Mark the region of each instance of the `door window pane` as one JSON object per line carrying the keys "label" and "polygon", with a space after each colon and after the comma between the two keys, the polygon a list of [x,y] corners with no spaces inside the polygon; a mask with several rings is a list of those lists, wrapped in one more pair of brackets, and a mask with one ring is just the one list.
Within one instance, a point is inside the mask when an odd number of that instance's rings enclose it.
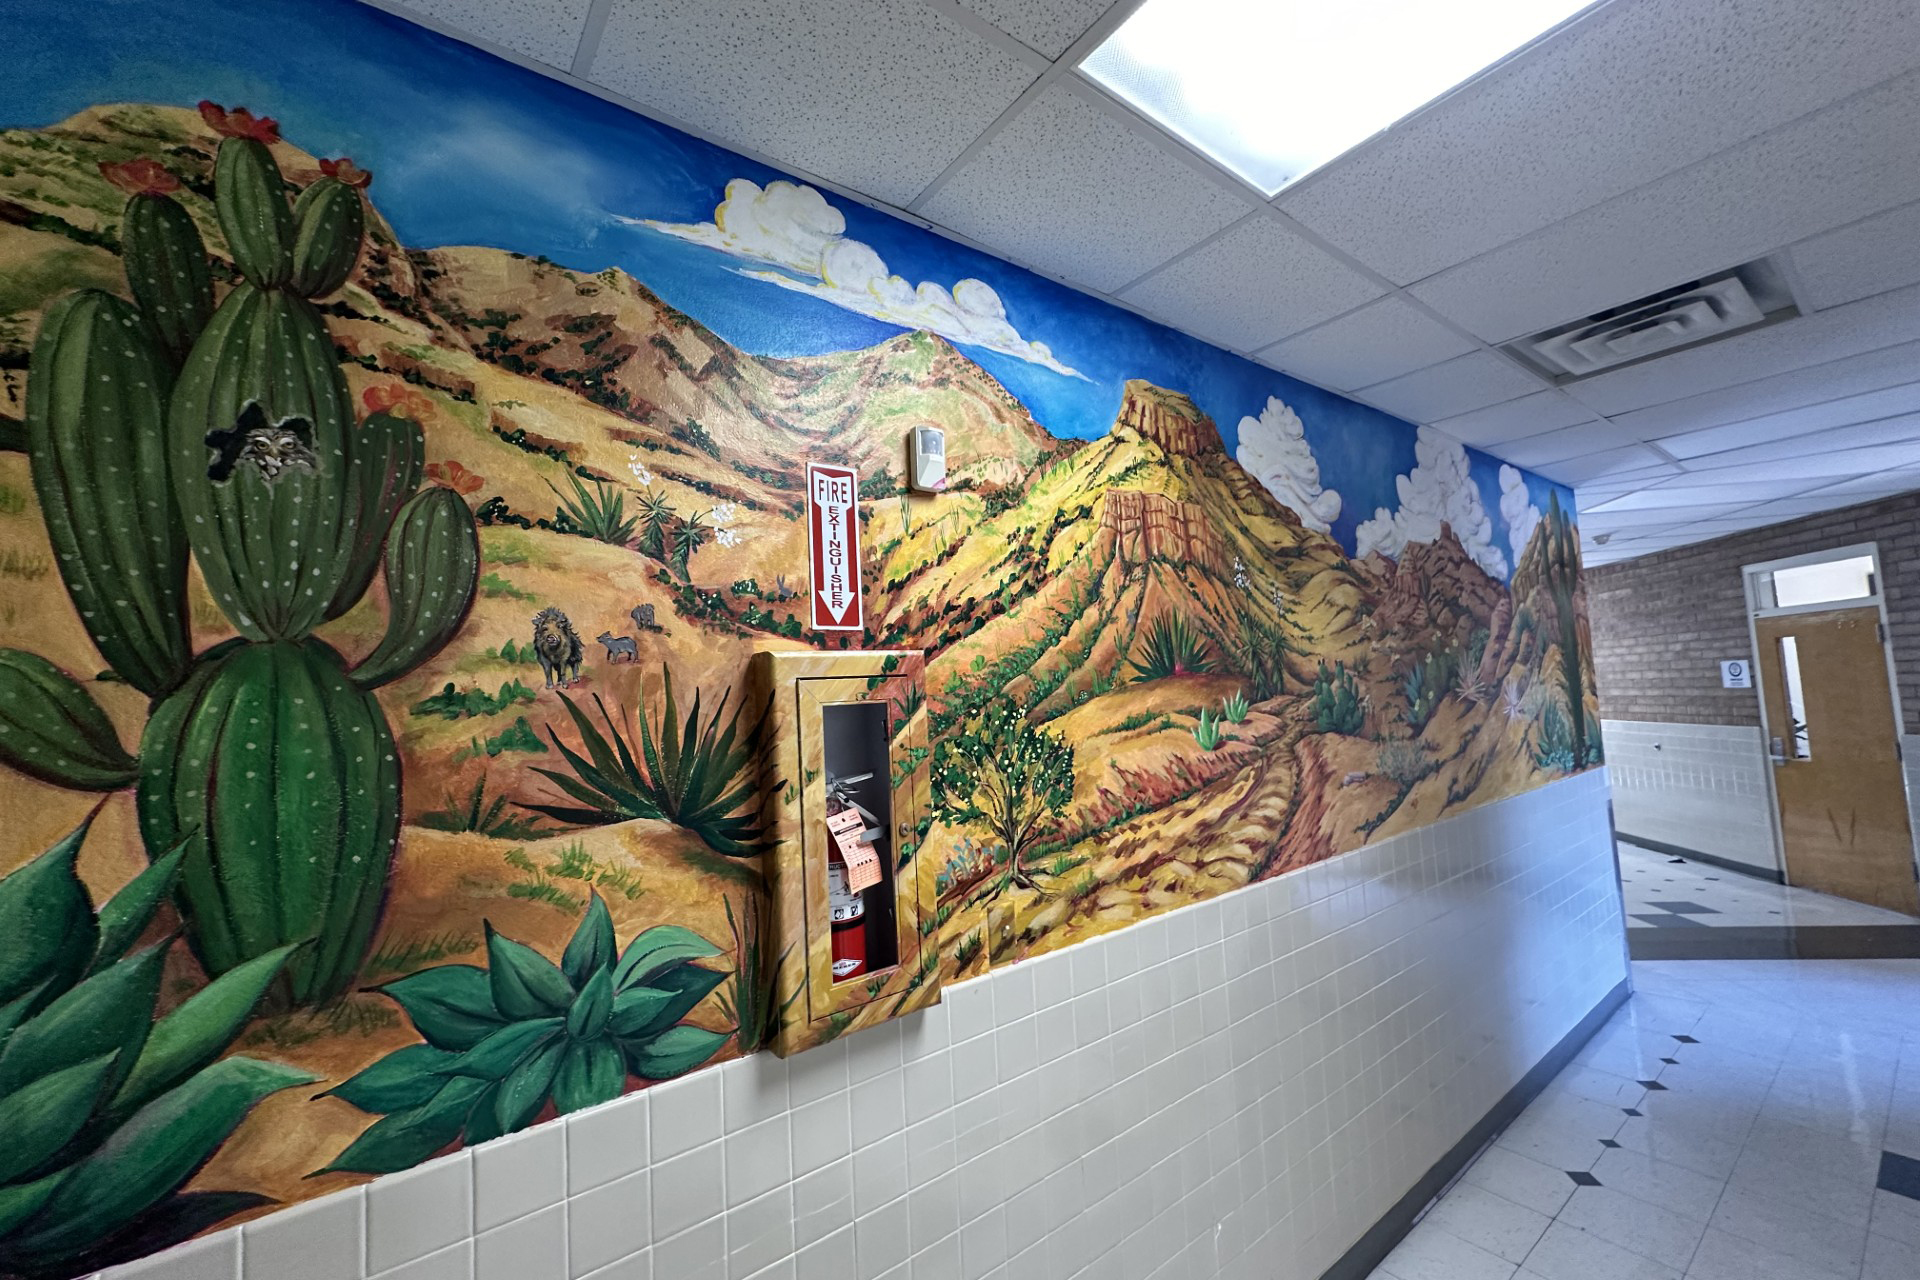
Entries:
{"label": "door window pane", "polygon": [[1790,722],[1784,735],[1789,745],[1789,757],[1798,760],[1811,759],[1809,729],[1807,723],[1796,637],[1786,636],[1779,640],[1780,657]]}
{"label": "door window pane", "polygon": [[1759,575],[1761,608],[1783,608],[1830,603],[1868,598],[1876,594],[1873,579],[1873,562],[1871,556],[1859,556],[1816,564],[1777,570]]}

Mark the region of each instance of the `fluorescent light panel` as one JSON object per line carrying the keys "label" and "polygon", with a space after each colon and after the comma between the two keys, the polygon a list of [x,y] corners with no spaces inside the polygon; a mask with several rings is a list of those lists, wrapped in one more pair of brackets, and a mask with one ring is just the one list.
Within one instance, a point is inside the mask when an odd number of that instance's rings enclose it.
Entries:
{"label": "fluorescent light panel", "polygon": [[1270,196],[1587,7],[1589,0],[1180,0],[1149,0],[1082,64],[1084,73]]}

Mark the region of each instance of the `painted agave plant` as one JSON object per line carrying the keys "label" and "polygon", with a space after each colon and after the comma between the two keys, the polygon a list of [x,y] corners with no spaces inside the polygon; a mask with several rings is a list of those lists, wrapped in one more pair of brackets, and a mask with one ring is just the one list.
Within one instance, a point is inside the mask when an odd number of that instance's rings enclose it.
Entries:
{"label": "painted agave plant", "polygon": [[558,963],[487,926],[488,966],[448,965],[425,969],[379,988],[405,1010],[425,1042],[395,1050],[330,1091],[364,1111],[381,1116],[325,1170],[379,1174],[409,1168],[455,1142],[473,1145],[525,1128],[551,1107],[562,1115],[618,1098],[630,1076],[657,1081],[683,1074],[711,1058],[731,1036],[682,1022],[728,975],[694,963],[721,954],[706,938],[677,925],[646,929],[620,951],[608,907],[596,892]]}
{"label": "painted agave plant", "polygon": [[[272,121],[203,104],[203,115],[223,134],[214,172],[217,216],[240,279],[216,306],[208,255],[165,170],[150,162],[108,175],[135,188],[124,217],[124,258],[132,303],[100,290],[79,290],[49,308],[30,362],[25,435],[34,487],[67,592],[111,672],[152,700],[137,759],[124,750],[104,712],[83,685],[36,655],[0,650],[0,762],[56,785],[99,792],[134,786],[148,856],[182,849],[175,894],[195,956],[215,976],[298,942],[313,941],[286,961],[283,995],[300,1005],[327,1002],[348,988],[374,933],[400,825],[400,768],[391,730],[371,691],[413,670],[447,643],[464,620],[478,583],[478,538],[464,500],[444,486],[419,491],[425,442],[417,422],[381,411],[356,424],[331,338],[313,301],[342,287],[360,254],[365,216],[356,184],[323,175],[292,200],[269,146],[278,140]],[[390,609],[384,639],[355,665],[313,632],[364,598],[380,572]],[[195,652],[187,596],[190,557],[240,638]]]}
{"label": "painted agave plant", "polygon": [[156,1022],[155,1014],[169,938],[140,946],[158,907],[181,875],[188,851],[183,846],[161,856],[96,911],[74,867],[88,826],[84,825],[0,883],[0,1093],[0,1275],[57,1280],[172,1245],[266,1199],[250,1193],[182,1190],[262,1098],[316,1079],[304,1072],[243,1056],[221,1057],[288,960],[290,948],[277,948],[235,967]]}

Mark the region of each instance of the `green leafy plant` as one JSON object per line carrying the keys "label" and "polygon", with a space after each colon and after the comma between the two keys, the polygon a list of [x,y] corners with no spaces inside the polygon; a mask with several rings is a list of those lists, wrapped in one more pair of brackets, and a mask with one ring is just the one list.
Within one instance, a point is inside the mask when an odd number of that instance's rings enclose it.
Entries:
{"label": "green leafy plant", "polygon": [[983,822],[1006,849],[1010,882],[1039,890],[1024,862],[1025,853],[1056,824],[1073,800],[1074,747],[1056,734],[1030,723],[1009,698],[990,703],[978,716],[937,741],[930,773],[936,809],[946,822]]}
{"label": "green leafy plant", "polygon": [[496,694],[490,695],[480,688],[456,689],[454,682],[447,682],[440,691],[411,705],[410,714],[420,717],[439,716],[450,721],[466,717],[491,716],[517,704],[531,703],[536,700],[534,692],[516,678],[503,683]]}
{"label": "green leafy plant", "polygon": [[980,953],[984,945],[982,931],[976,930],[966,934],[956,945],[954,959],[956,971],[964,972]]}
{"label": "green leafy plant", "polygon": [[1129,660],[1136,672],[1135,683],[1171,676],[1211,673],[1215,668],[1213,653],[1205,637],[1179,612],[1170,612],[1155,618],[1144,636],[1140,655]]}
{"label": "green leafy plant", "polygon": [[0,1074],[0,1274],[54,1280],[168,1247],[239,1212],[271,1202],[255,1193],[182,1190],[262,1099],[316,1078],[290,1067],[224,1054],[286,962],[292,947],[278,948],[226,972],[157,1021],[156,1010],[170,939],[136,947],[182,870],[186,848],[166,852],[96,910],[74,867],[91,820],[0,881],[0,1025],[5,1027]]}
{"label": "green leafy plant", "polygon": [[731,856],[751,856],[764,848],[765,832],[751,801],[759,794],[760,782],[751,768],[759,748],[766,707],[743,727],[740,707],[723,723],[731,690],[703,721],[699,690],[681,724],[669,670],[663,667],[664,702],[656,725],[643,700],[639,710],[639,750],[613,720],[602,698],[593,697],[602,724],[598,725],[565,694],[560,695],[582,744],[579,751],[569,746],[548,726],[549,738],[573,772],[535,768],[577,804],[571,805],[522,802],[524,807],[571,824],[600,825],[642,818],[664,819],[697,833],[714,851]]}
{"label": "green leafy plant", "polygon": [[638,510],[640,526],[640,549],[646,554],[663,562],[667,557],[669,536],[677,513],[665,492],[650,492],[640,499]]}
{"label": "green leafy plant", "polygon": [[1455,646],[1448,644],[1416,660],[1402,678],[1402,690],[1409,704],[1402,719],[1417,732],[1428,723],[1444,698],[1455,688],[1459,673],[1461,655]]}
{"label": "green leafy plant", "polygon": [[1360,704],[1356,682],[1341,660],[1331,671],[1321,660],[1314,686],[1311,705],[1315,725],[1318,732],[1351,735],[1359,733],[1364,721],[1364,711]]}
{"label": "green leafy plant", "polygon": [[475,780],[471,790],[464,799],[457,799],[448,792],[443,809],[422,813],[417,820],[420,826],[428,829],[451,832],[476,832],[494,838],[509,840],[525,840],[553,833],[536,820],[505,812],[509,799],[503,795],[489,798],[487,792],[487,776],[483,774]]}
{"label": "green leafy plant", "polygon": [[707,520],[707,513],[698,512],[684,518],[673,533],[671,545],[671,565],[683,580],[688,579],[690,559],[694,553],[712,539],[713,531]]}
{"label": "green leafy plant", "polygon": [[1223,737],[1220,718],[1208,710],[1203,709],[1199,712],[1198,721],[1192,732],[1197,743],[1203,751],[1211,752],[1221,744]]}
{"label": "green leafy plant", "polygon": [[777,976],[791,952],[791,946],[769,965],[764,941],[762,911],[758,903],[743,912],[745,925],[736,917],[730,898],[724,905],[734,944],[735,965],[730,992],[722,991],[717,998],[725,1015],[734,1022],[736,1043],[742,1053],[753,1053],[772,1041],[787,1011],[801,993],[799,987],[783,1002],[778,1001]]}
{"label": "green leafy plant", "polygon": [[1243,693],[1236,692],[1223,700],[1223,716],[1228,723],[1239,725],[1245,722],[1250,712],[1250,705]]}
{"label": "green leafy plant", "polygon": [[[465,619],[478,585],[479,545],[473,517],[461,495],[436,484],[423,489],[424,437],[418,422],[383,409],[359,421],[317,300],[343,287],[361,251],[366,213],[358,190],[330,176],[310,182],[293,201],[263,132],[208,104],[223,124],[214,170],[214,206],[237,280],[215,307],[211,263],[192,216],[158,185],[131,196],[120,234],[130,302],[107,290],[80,289],[46,308],[28,368],[25,432],[30,472],[56,565],[75,609],[109,669],[151,700],[136,763],[119,744],[91,694],[48,663],[16,671],[0,704],[0,762],[57,785],[88,791],[135,786],[140,830],[150,860],[185,842],[174,895],[194,956],[214,976],[311,938],[283,967],[284,994],[300,1004],[321,1004],[345,991],[372,940],[401,823],[400,766],[390,726],[372,691],[411,672],[445,646]],[[387,629],[357,666],[312,632],[362,601],[377,574],[385,578]],[[191,563],[237,639],[196,652],[188,584]]]}
{"label": "green leafy plant", "polygon": [[729,1036],[682,1022],[727,976],[694,962],[720,954],[709,941],[678,925],[649,928],[618,952],[611,915],[595,892],[559,963],[487,926],[488,966],[450,965],[425,969],[377,989],[404,1009],[425,1042],[395,1050],[328,1092],[380,1117],[323,1170],[381,1174],[408,1168],[458,1140],[473,1145],[527,1127],[551,1104],[564,1114],[617,1098],[631,1075],[659,1081],[685,1073],[714,1056]]}

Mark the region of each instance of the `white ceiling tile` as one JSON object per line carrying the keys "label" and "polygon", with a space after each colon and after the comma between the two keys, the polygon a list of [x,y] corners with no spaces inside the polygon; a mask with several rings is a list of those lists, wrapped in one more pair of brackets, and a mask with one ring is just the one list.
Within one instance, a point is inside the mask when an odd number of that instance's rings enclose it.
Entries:
{"label": "white ceiling tile", "polygon": [[1788,463],[1814,455],[1834,453],[1875,446],[1890,446],[1920,439],[1920,413],[1916,413],[1766,441],[1686,459],[1684,464],[1689,472],[1706,473],[1725,466],[1767,462]]}
{"label": "white ceiling tile", "polygon": [[1410,283],[1920,65],[1920,7],[1907,0],[1678,0],[1664,3],[1616,1],[1377,138],[1280,201],[1289,213],[1398,283]]}
{"label": "white ceiling tile", "polygon": [[1753,482],[1719,485],[1698,485],[1675,482],[1639,490],[1610,500],[1590,509],[1598,513],[1637,510],[1662,511],[1756,503],[1801,494],[1817,483],[1811,479],[1798,481]]}
{"label": "white ceiling tile", "polygon": [[1514,399],[1541,389],[1542,382],[1505,359],[1481,349],[1451,360],[1364,388],[1357,395],[1388,412],[1418,423],[1430,423],[1493,404]]}
{"label": "white ceiling tile", "polygon": [[1898,345],[1767,376],[1719,390],[1614,415],[1612,420],[1631,427],[1645,439],[1663,438],[1680,432],[1739,422],[1805,406],[1810,406],[1911,383],[1920,369],[1920,341]]}
{"label": "white ceiling tile", "polygon": [[1689,470],[1669,484],[1710,484],[1749,480],[1797,480],[1806,488],[1813,488],[1825,479],[1920,465],[1920,439],[1910,438],[1904,441],[1876,443],[1863,447],[1834,447],[1813,449],[1795,456],[1748,457],[1744,450],[1716,456],[1726,464],[1698,470]]}
{"label": "white ceiling tile", "polygon": [[1732,449],[1809,437],[1835,427],[1887,421],[1889,430],[1897,430],[1902,416],[1920,411],[1920,381],[1857,396],[1851,396],[1747,420],[1659,438],[1659,446],[1681,459],[1706,456]]}
{"label": "white ceiling tile", "polygon": [[1821,488],[1815,496],[1846,495],[1849,503],[1867,501],[1920,488],[1920,468],[1905,468],[1885,473],[1862,476]]}
{"label": "white ceiling tile", "polygon": [[1120,293],[1122,299],[1195,336],[1235,350],[1251,351],[1338,315],[1382,294],[1383,288],[1263,211]]}
{"label": "white ceiling tile", "polygon": [[1576,215],[1525,239],[1513,242],[1413,286],[1412,293],[1472,333],[1497,343],[1612,307],[1775,251],[1786,244],[1920,198],[1920,85],[1920,75],[1909,76]]}
{"label": "white ceiling tile", "polygon": [[1592,411],[1557,390],[1544,390],[1509,401],[1440,420],[1432,425],[1455,439],[1476,447],[1491,448],[1506,442],[1580,424],[1601,421]]}
{"label": "white ceiling tile", "polygon": [[1909,287],[1763,328],[1568,385],[1569,394],[1602,413],[1610,415],[1728,387],[1792,369],[1823,363],[1920,339],[1920,286]]}
{"label": "white ceiling tile", "polygon": [[1636,443],[1638,439],[1630,432],[1606,421],[1595,421],[1504,443],[1493,450],[1500,458],[1530,470],[1541,465],[1589,455],[1604,450]]}
{"label": "white ceiling tile", "polygon": [[1532,469],[1546,478],[1575,487],[1627,473],[1655,468],[1666,462],[1657,452],[1643,445],[1632,445],[1563,461],[1542,465]]}
{"label": "white ceiling tile", "polygon": [[919,210],[925,217],[1013,258],[1106,292],[1116,289],[1247,214],[1247,200],[1161,148],[1063,83],[1041,93],[960,169]]}
{"label": "white ceiling tile", "polygon": [[964,0],[967,7],[1003,31],[1050,58],[1058,58],[1070,45],[1111,7],[1113,0]]}
{"label": "white ceiling tile", "polygon": [[1336,390],[1350,390],[1416,370],[1474,349],[1475,344],[1398,296],[1387,296],[1258,352],[1261,359],[1279,369]]}
{"label": "white ceiling tile", "polygon": [[593,0],[397,0],[401,7],[553,67],[568,71],[572,65]]}
{"label": "white ceiling tile", "polygon": [[1018,57],[923,5],[876,0],[822,0],[798,7],[772,0],[614,0],[590,73],[592,80],[642,105],[695,124],[713,136],[895,204],[909,203],[1018,97],[1039,73],[1030,55]]}
{"label": "white ceiling tile", "polygon": [[1823,308],[1848,302],[1888,289],[1920,281],[1920,202],[1869,218],[1795,246],[1791,253],[1809,306]]}

